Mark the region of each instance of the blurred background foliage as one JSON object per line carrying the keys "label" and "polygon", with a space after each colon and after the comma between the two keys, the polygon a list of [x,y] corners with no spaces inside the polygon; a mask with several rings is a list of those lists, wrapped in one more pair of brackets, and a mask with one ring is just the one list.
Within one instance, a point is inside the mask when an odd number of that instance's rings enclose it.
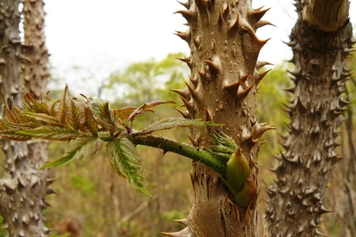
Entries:
{"label": "blurred background foliage", "polygon": [[[149,148],[138,147],[145,169],[144,173],[145,183],[154,198],[149,198],[135,192],[126,181],[117,175],[108,162],[105,152],[100,152],[92,157],[50,170],[50,174],[55,180],[51,187],[57,192],[46,199],[53,206],[47,209],[45,214],[47,219],[48,227],[53,229],[51,236],[58,237],[117,237],[145,237],[160,236],[160,231],[176,231],[182,227],[172,220],[184,218],[188,213],[194,199],[194,195],[190,180],[191,161],[170,153],[165,154],[160,150]],[[108,79],[98,83],[98,95],[109,99],[113,107],[138,106],[148,101],[157,100],[171,100],[175,102],[177,107],[181,106],[181,102],[178,96],[169,90],[184,88],[184,81],[188,79],[189,71],[185,64],[175,59],[185,56],[181,53],[172,53],[160,62],[153,59],[142,62],[134,62],[125,69],[113,72]],[[275,175],[269,171],[275,165],[273,156],[283,150],[279,144],[279,136],[287,132],[287,124],[289,120],[283,110],[283,103],[287,104],[291,96],[283,90],[292,86],[292,82],[286,72],[291,66],[287,63],[275,66],[259,84],[258,105],[258,121],[275,125],[278,130],[269,132],[262,137],[268,142],[261,147],[259,155],[260,179],[260,191],[259,196],[261,212],[266,208],[264,186],[272,183]],[[337,205],[340,198],[338,182],[342,184],[342,173],[347,172],[346,167],[353,158],[343,160],[332,173],[331,184],[329,185],[327,203],[330,209],[341,208]],[[141,127],[164,117],[177,117],[181,115],[170,105],[166,105],[156,110],[155,114],[144,115],[135,120],[135,127]],[[355,80],[349,80],[346,96],[353,103],[350,107],[348,114],[354,129],[355,123],[356,84]],[[335,237],[342,225],[340,217],[342,213],[337,215],[330,215],[331,220],[325,220],[324,231]],[[161,133],[170,138],[188,143],[189,129],[178,129]],[[342,144],[339,148],[338,153],[350,157],[349,146],[346,140],[347,130],[351,128],[344,125],[340,129],[340,140]],[[49,144],[49,159],[55,159],[65,152],[67,144],[56,142]],[[63,86],[59,79],[53,78],[53,82],[60,87],[51,91],[50,96],[52,100],[58,98],[61,94]],[[350,68],[356,68],[356,60],[354,56],[350,61]],[[6,236],[6,232],[0,229],[0,236]],[[351,131],[354,137],[355,131]]]}

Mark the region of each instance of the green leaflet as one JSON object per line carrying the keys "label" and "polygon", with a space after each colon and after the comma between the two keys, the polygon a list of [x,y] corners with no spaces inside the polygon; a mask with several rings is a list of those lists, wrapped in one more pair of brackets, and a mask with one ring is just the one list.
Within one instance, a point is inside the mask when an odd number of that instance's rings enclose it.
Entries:
{"label": "green leaflet", "polygon": [[103,142],[103,141],[98,138],[90,136],[79,136],[69,142],[69,147],[65,154],[61,157],[52,162],[46,163],[48,164],[43,165],[41,169],[50,168],[48,167],[53,167],[65,164],[71,161],[76,158],[79,159],[83,159],[95,153],[102,148]]}
{"label": "green leaflet", "polygon": [[144,129],[137,134],[144,135],[152,133],[156,131],[164,130],[168,130],[177,127],[201,126],[221,126],[221,124],[216,124],[212,122],[210,122],[199,120],[193,120],[182,118],[166,118],[149,125]]}
{"label": "green leaflet", "polygon": [[107,153],[110,159],[111,164],[118,174],[128,179],[128,180],[135,190],[139,192],[148,196],[153,197],[146,188],[145,188],[141,182],[143,179],[142,173],[143,169],[141,163],[141,159],[134,146],[131,141],[124,137],[119,137],[113,141],[107,143]]}
{"label": "green leaflet", "polygon": [[17,134],[31,136],[32,138],[36,138],[50,140],[60,140],[65,141],[69,140],[78,136],[77,132],[71,129],[63,127],[57,127],[49,125],[43,125],[45,126],[40,126],[35,128],[29,129],[25,129],[17,132]]}

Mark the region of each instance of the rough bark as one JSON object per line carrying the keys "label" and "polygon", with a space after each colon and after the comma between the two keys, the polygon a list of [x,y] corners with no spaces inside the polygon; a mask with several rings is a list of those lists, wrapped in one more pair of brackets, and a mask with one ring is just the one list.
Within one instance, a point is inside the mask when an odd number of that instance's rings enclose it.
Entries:
{"label": "rough bark", "polygon": [[23,23],[24,27],[24,44],[22,48],[23,55],[25,58],[23,66],[23,74],[26,91],[34,95],[37,100],[41,99],[46,93],[47,80],[49,75],[47,68],[49,54],[45,42],[44,24],[45,20],[44,4],[43,0],[22,0],[23,6],[23,13],[24,19]]}
{"label": "rough bark", "polygon": [[[260,146],[259,139],[265,131],[272,128],[263,123],[258,123],[256,119],[256,98],[257,86],[265,74],[256,70],[264,64],[256,61],[260,50],[267,41],[258,39],[255,32],[259,27],[269,23],[260,20],[267,10],[252,9],[250,0],[191,0],[181,4],[187,9],[178,11],[188,21],[189,29],[185,32],[177,32],[177,35],[187,42],[191,51],[191,56],[180,59],[187,63],[191,71],[190,79],[184,90],[173,90],[181,96],[187,111],[179,110],[184,117],[191,119],[200,118],[224,124],[223,131],[232,137],[248,159],[251,169],[251,175],[257,188],[258,186],[256,179],[258,173],[257,162],[257,154]],[[187,218],[180,221],[188,227],[170,236],[178,236],[231,237],[242,236],[264,236],[263,220],[257,215],[255,198],[246,209],[238,207],[217,174],[203,165],[193,162],[193,170],[191,177],[195,194],[195,200]],[[208,129],[195,128],[191,129],[193,145],[198,146],[209,147],[212,141]]]}
{"label": "rough bark", "polygon": [[292,61],[295,65],[294,71],[290,72],[294,86],[288,90],[295,96],[287,106],[289,110],[288,114],[291,120],[289,124],[289,132],[282,143],[285,150],[278,158],[279,164],[274,170],[277,177],[276,184],[266,190],[270,197],[269,208],[266,213],[266,217],[269,222],[269,231],[275,236],[311,236],[322,235],[318,228],[321,223],[321,215],[328,212],[322,201],[328,181],[330,169],[341,159],[334,153],[334,148],[338,145],[335,140],[338,135],[338,127],[344,119],[342,107],[349,103],[339,96],[344,92],[345,81],[350,77],[350,71],[345,65],[345,59],[348,55],[352,46],[352,27],[348,19],[348,1],[296,1],[298,19],[292,31],[289,44],[292,48],[294,55]]}
{"label": "rough bark", "polygon": [[[46,178],[43,172],[39,172],[38,169],[41,165],[37,160],[30,160],[29,157],[46,157],[42,150],[37,150],[23,142],[8,141],[4,140],[2,143],[2,148],[6,156],[4,177],[0,181],[0,212],[3,217],[6,224],[5,227],[9,232],[9,236],[48,236],[49,230],[44,225],[42,211],[48,204],[45,202],[44,197],[47,191],[46,183],[51,181],[44,178]],[[11,103],[20,106],[22,101],[23,89],[22,81],[20,80],[21,68],[21,43],[19,35],[19,27],[20,13],[18,12],[19,4],[19,0],[2,0],[0,3],[0,12],[1,16],[0,27],[0,43],[1,47],[0,58],[1,64],[0,73],[1,77],[0,86],[4,93],[4,97],[11,109]],[[1,101],[1,115],[4,116],[5,111],[3,107],[4,101]]]}

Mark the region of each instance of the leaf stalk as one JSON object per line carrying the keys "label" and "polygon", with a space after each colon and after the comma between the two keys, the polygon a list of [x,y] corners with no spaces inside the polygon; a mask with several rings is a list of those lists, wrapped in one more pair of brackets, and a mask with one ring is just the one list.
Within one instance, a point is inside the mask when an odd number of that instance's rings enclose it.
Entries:
{"label": "leaf stalk", "polygon": [[172,140],[167,138],[149,135],[141,136],[135,136],[131,134],[128,134],[127,137],[131,142],[137,145],[141,145],[153,147],[161,149],[166,152],[169,151],[183,156],[189,158],[193,160],[201,163],[218,172],[222,177],[226,177],[226,163],[225,163],[216,157],[214,157],[212,153],[187,144]]}

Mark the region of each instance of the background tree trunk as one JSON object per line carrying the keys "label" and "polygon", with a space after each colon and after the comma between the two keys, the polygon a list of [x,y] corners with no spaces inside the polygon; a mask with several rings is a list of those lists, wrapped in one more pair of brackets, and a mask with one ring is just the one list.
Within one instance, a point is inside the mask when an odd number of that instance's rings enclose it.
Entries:
{"label": "background tree trunk", "polygon": [[[243,1],[227,0],[216,1],[212,0],[190,0],[186,3],[181,4],[187,8],[178,12],[188,21],[189,29],[185,32],[177,32],[177,35],[187,42],[191,51],[191,56],[180,59],[186,62],[191,71],[190,80],[185,89],[181,90],[173,90],[181,96],[187,111],[180,111],[184,117],[192,119],[200,118],[224,124],[223,131],[234,139],[237,145],[242,148],[243,154],[248,158],[251,169],[251,178],[256,188],[258,187],[257,181],[258,167],[257,154],[260,146],[259,139],[265,131],[272,128],[262,123],[258,123],[256,119],[256,98],[257,86],[265,74],[257,71],[263,64],[256,61],[260,50],[267,41],[258,39],[254,32],[260,27],[268,23],[260,20],[267,10],[253,9],[250,0]],[[172,236],[202,236],[206,237],[233,236],[265,236],[263,221],[258,215],[256,209],[256,197],[252,198],[252,202],[247,209],[238,207],[217,174],[203,165],[193,162],[193,170],[191,177],[195,194],[195,201],[186,220],[180,221],[188,226],[186,228]],[[211,146],[212,140],[206,128],[192,128],[192,145],[207,147]]]}
{"label": "background tree trunk", "polygon": [[322,201],[328,181],[330,169],[341,159],[335,154],[334,149],[338,145],[335,140],[338,135],[338,127],[344,119],[342,107],[349,103],[339,96],[345,91],[345,82],[350,76],[350,71],[345,65],[345,59],[351,50],[352,44],[352,27],[348,19],[348,0],[329,1],[323,0],[299,1],[296,4],[298,15],[298,19],[292,31],[289,44],[293,50],[294,56],[292,61],[295,65],[295,69],[291,74],[295,86],[288,91],[295,95],[288,106],[290,119],[289,132],[284,138],[283,145],[285,150],[278,158],[279,163],[275,170],[277,176],[276,185],[267,189],[270,197],[269,208],[266,213],[271,233],[275,236],[309,236],[322,235],[318,228],[321,222],[320,218],[322,214],[328,212],[324,206]]}
{"label": "background tree trunk", "polygon": [[[37,170],[45,162],[46,152],[42,142],[35,145],[22,142],[7,141],[3,141],[3,150],[6,156],[5,169],[5,173],[4,177],[0,182],[0,212],[4,219],[10,236],[48,236],[49,231],[44,225],[42,210],[48,205],[44,199],[47,192],[47,182],[45,172]],[[20,17],[18,0],[2,0],[0,12],[2,18],[0,31],[1,57],[1,88],[4,92],[4,97],[9,105],[9,109],[11,109],[11,104],[21,105],[23,93],[23,85],[20,79],[22,54],[21,53],[21,41],[19,35],[19,23]],[[35,65],[42,63],[41,79],[47,76],[46,68],[47,59],[42,60],[43,56],[48,57],[47,52],[34,56],[37,52],[35,48],[32,52],[28,51],[25,55],[25,69],[28,71],[24,74],[27,82],[29,81],[36,80],[38,70],[27,66],[30,63]],[[43,15],[32,15],[28,14],[30,10],[27,1],[24,5],[25,18],[24,22],[26,29],[25,35],[26,40],[30,40],[29,35],[38,34],[43,34],[43,31],[37,31],[39,26],[43,26]],[[43,79],[40,84],[41,91],[31,86],[26,86],[37,95],[44,91],[43,84],[47,82]],[[38,38],[32,38],[32,43],[36,43],[42,44],[40,47],[45,49],[44,40],[37,42]],[[1,115],[5,114],[2,100]],[[31,8],[37,3],[32,1]],[[31,26],[32,22],[36,22],[35,27]],[[32,84],[39,84],[39,81],[37,81]],[[38,6],[43,8],[43,4]],[[30,70],[32,74],[29,78]]]}

